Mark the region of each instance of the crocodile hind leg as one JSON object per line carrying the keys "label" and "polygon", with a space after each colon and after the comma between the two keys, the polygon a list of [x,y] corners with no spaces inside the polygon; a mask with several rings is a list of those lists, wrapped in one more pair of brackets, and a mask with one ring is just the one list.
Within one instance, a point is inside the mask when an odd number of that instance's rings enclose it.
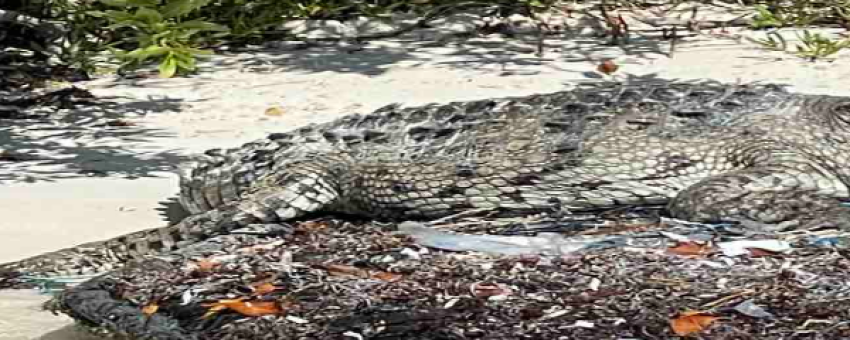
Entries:
{"label": "crocodile hind leg", "polygon": [[710,177],[695,184],[678,194],[668,205],[668,209],[674,217],[695,221],[712,222],[729,221],[752,222],[770,225],[776,230],[805,230],[825,228],[837,228],[850,231],[850,208],[842,206],[839,197],[847,197],[847,188],[844,183],[809,164],[797,163],[786,164],[756,167],[739,170],[731,173]]}
{"label": "crocodile hind leg", "polygon": [[260,179],[249,188],[242,196],[240,202],[236,204],[240,210],[256,217],[265,222],[287,221],[312,212],[329,209],[340,201],[341,192],[345,182],[351,175],[346,175],[351,169],[352,160],[345,153],[329,153],[327,154],[310,154],[293,161],[281,163],[280,169]]}

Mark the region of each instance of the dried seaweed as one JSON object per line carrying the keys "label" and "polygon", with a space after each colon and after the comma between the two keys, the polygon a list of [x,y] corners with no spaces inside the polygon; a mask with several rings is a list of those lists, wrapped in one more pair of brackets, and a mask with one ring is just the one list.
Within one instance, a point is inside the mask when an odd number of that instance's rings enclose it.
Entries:
{"label": "dried seaweed", "polygon": [[[631,244],[556,256],[489,256],[475,253],[447,252],[419,247],[409,237],[392,232],[392,225],[353,223],[327,219],[300,223],[286,236],[223,235],[179,254],[130,264],[123,269],[61,293],[50,306],[94,326],[144,338],[256,339],[536,339],[677,338],[670,324],[682,316],[699,315],[709,322],[694,335],[715,339],[783,339],[787,338],[832,339],[850,336],[850,282],[845,274],[850,262],[839,249],[814,246],[808,236],[784,235],[795,247],[788,253],[759,253],[730,257],[709,249],[693,257],[666,251],[678,242],[660,236],[694,226],[667,221],[631,230],[620,226],[619,234],[634,236]],[[211,305],[235,299],[275,305],[269,312],[251,316],[227,308],[210,313]],[[717,234],[708,244],[735,236]]]}

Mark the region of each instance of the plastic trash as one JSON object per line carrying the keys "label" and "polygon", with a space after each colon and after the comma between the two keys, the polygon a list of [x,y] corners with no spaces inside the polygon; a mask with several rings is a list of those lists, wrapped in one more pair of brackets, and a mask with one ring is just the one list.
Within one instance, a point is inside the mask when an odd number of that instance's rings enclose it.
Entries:
{"label": "plastic trash", "polygon": [[100,274],[91,274],[87,275],[64,276],[46,277],[25,276],[21,278],[26,282],[37,284],[40,294],[54,294],[98,276]]}
{"label": "plastic trash", "polygon": [[617,242],[617,238],[607,237],[567,238],[555,233],[540,233],[535,237],[520,236],[478,235],[451,233],[435,229],[420,223],[407,221],[402,223],[397,227],[400,233],[411,236],[419,245],[434,248],[452,251],[474,251],[498,255],[563,255],[587,248],[605,246],[605,243]]}
{"label": "plastic trash", "polygon": [[734,310],[742,314],[756,318],[760,318],[771,319],[776,317],[774,315],[766,311],[761,307],[757,305],[751,300],[746,300],[733,307]]}
{"label": "plastic trash", "polygon": [[751,254],[748,249],[753,248],[760,249],[776,253],[783,253],[791,250],[791,246],[788,242],[779,240],[740,240],[734,241],[717,243],[719,247],[725,256],[735,256],[747,254]]}

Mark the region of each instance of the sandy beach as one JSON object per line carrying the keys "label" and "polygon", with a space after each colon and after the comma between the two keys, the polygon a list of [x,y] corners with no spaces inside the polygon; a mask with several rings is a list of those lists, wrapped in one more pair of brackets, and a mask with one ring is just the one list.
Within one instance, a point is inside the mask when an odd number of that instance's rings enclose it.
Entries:
{"label": "sandy beach", "polygon": [[[177,218],[173,208],[177,185],[176,171],[190,162],[192,155],[209,148],[233,147],[269,133],[289,130],[307,124],[328,121],[348,113],[367,112],[396,101],[409,105],[558,91],[578,82],[606,79],[594,70],[601,60],[611,59],[620,66],[615,79],[626,81],[657,78],[690,80],[709,79],[727,82],[769,82],[789,85],[795,91],[820,94],[850,95],[850,53],[839,54],[837,61],[811,62],[785,53],[765,50],[751,44],[704,35],[679,44],[673,57],[668,56],[669,43],[655,39],[637,39],[627,46],[606,46],[588,37],[548,39],[545,55],[536,57],[533,42],[487,37],[440,46],[397,40],[371,42],[355,52],[333,47],[321,47],[304,50],[260,49],[216,55],[202,64],[201,72],[193,77],[169,79],[122,79],[105,77],[78,84],[99,98],[115,103],[109,107],[76,109],[55,122],[45,122],[26,127],[0,126],[0,147],[39,155],[51,161],[0,164],[0,263],[137,230],[162,226]],[[69,318],[53,315],[38,308],[48,297],[32,291],[0,291],[0,339],[88,339],[86,335],[74,329]],[[117,119],[131,123],[127,126],[105,127],[102,122]]]}

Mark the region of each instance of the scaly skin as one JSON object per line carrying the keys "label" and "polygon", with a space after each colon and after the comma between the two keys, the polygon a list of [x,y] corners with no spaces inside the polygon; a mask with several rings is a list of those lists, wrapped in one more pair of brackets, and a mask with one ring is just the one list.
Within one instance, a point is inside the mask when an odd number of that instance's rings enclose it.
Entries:
{"label": "scaly skin", "polygon": [[[116,263],[130,258],[171,251],[184,245],[255,223],[292,220],[317,211],[338,211],[391,220],[436,218],[471,209],[487,208],[507,216],[553,211],[595,210],[626,205],[667,204],[671,216],[697,221],[737,220],[764,223],[781,228],[850,227],[850,210],[839,206],[839,200],[848,198],[850,178],[850,98],[792,94],[774,86],[743,86],[665,83],[652,85],[625,86],[610,84],[551,94],[406,108],[391,106],[365,116],[349,116],[330,123],[275,135],[233,150],[208,152],[209,159],[188,172],[181,184],[183,205],[196,215],[175,226],[137,233],[130,243],[124,238],[72,248],[1,266],[15,273],[46,275],[107,268],[89,263]],[[109,256],[97,255],[109,248]]]}

